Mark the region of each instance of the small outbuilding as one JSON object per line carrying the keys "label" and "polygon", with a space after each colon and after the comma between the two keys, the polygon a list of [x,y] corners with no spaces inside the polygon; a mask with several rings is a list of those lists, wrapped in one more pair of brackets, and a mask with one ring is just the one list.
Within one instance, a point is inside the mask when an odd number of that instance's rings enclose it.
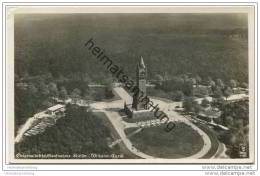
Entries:
{"label": "small outbuilding", "polygon": [[46,110],[46,113],[50,115],[57,115],[61,113],[64,113],[65,109],[65,105],[59,104],[56,105],[51,107]]}

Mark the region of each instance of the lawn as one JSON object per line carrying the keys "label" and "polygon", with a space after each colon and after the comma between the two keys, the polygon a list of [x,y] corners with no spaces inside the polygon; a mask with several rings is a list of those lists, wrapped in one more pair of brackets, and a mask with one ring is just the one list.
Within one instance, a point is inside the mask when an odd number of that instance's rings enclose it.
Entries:
{"label": "lawn", "polygon": [[[141,132],[135,135],[130,137],[130,139],[135,147],[139,150],[149,155],[156,157],[174,159],[186,157],[190,156],[200,151],[204,144],[202,139],[199,134],[187,125],[183,123],[177,123],[175,129],[168,133],[164,131],[164,126],[146,128]],[[128,129],[125,131],[127,134],[135,129]]]}

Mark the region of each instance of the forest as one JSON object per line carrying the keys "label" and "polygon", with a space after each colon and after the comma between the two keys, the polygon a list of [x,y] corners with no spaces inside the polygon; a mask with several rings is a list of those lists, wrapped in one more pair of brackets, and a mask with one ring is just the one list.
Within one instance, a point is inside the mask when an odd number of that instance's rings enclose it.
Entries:
{"label": "forest", "polygon": [[[106,53],[117,65],[122,67],[127,75],[134,77],[136,65],[141,56],[143,57],[147,68],[149,80],[153,80],[157,74],[170,77],[181,74],[186,73],[199,76],[204,79],[209,76],[215,79],[219,78],[225,81],[233,79],[243,82],[248,82],[248,49],[247,37],[232,37],[233,35],[246,36],[247,32],[247,27],[246,18],[236,19],[235,15],[220,14],[218,15],[178,15],[171,17],[170,15],[138,14],[135,15],[131,14],[119,15],[111,14],[107,15],[97,14],[79,15],[17,15],[15,18],[15,71],[16,77],[21,78],[40,75],[49,74],[56,78],[63,77],[85,77],[93,82],[100,83],[106,80],[108,73],[84,47],[85,42],[92,38],[98,46],[104,49]],[[219,24],[211,24],[212,19],[218,20]],[[209,22],[212,26],[208,26]]]}

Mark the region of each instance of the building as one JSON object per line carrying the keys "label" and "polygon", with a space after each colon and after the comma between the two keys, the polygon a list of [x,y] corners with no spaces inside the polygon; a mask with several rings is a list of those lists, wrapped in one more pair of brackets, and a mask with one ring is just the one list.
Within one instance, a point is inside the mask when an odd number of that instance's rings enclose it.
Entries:
{"label": "building", "polygon": [[[136,111],[140,110],[147,109],[144,103],[146,102],[141,102],[139,101],[139,97],[141,96],[145,97],[146,95],[146,86],[147,70],[144,63],[143,59],[141,56],[139,63],[137,64],[136,71],[136,86],[138,87],[139,91],[133,95],[133,99],[132,108],[136,110]],[[140,92],[142,92],[142,95],[140,95]]]}
{"label": "building", "polygon": [[221,114],[221,112],[218,108],[214,108],[211,107],[207,108],[198,113],[197,118],[198,118],[205,121],[209,122],[213,122],[213,119],[219,118]]}
{"label": "building", "polygon": [[64,113],[65,109],[65,105],[59,104],[56,105],[51,107],[46,110],[46,113],[50,115],[59,115]]}
{"label": "building", "polygon": [[139,91],[135,92],[133,96],[132,104],[129,104],[125,103],[124,105],[124,109],[129,118],[140,118],[149,116],[153,117],[153,112],[149,111],[148,109],[145,101],[140,101],[140,97],[145,97],[147,94],[146,88],[147,76],[147,69],[144,63],[144,61],[142,57],[141,56],[140,60],[137,65],[136,70],[136,87],[137,87]]}

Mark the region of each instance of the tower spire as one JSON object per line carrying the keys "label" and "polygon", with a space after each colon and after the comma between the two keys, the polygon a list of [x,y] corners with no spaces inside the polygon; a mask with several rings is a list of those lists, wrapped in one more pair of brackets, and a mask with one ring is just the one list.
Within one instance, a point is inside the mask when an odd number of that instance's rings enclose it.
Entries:
{"label": "tower spire", "polygon": [[141,55],[139,62],[137,63],[136,76],[136,85],[139,89],[138,88],[138,93],[134,94],[133,98],[133,102],[132,106],[135,110],[146,109],[145,104],[139,101],[140,95],[142,96],[146,96],[146,79],[147,69],[144,63],[143,57]]}
{"label": "tower spire", "polygon": [[145,63],[144,65],[143,57],[141,56],[139,64],[140,68],[145,68]]}

